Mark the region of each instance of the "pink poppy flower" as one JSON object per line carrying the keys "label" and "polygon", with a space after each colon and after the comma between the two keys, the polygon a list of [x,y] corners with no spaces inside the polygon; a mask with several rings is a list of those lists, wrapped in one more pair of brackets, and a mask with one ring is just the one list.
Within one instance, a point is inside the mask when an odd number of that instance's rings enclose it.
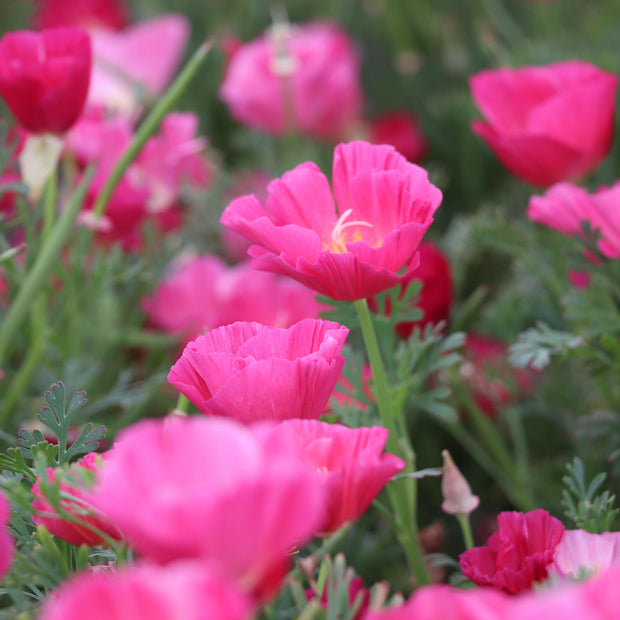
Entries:
{"label": "pink poppy flower", "polygon": [[[127,251],[139,249],[141,242],[141,226],[148,218],[161,230],[170,231],[183,224],[178,205],[184,184],[189,184],[197,188],[204,188],[212,179],[212,166],[203,152],[207,140],[194,134],[198,127],[198,117],[189,113],[171,113],[163,119],[159,133],[149,139],[140,154],[128,169],[110,198],[103,219],[91,221],[83,214],[81,221],[99,231],[98,240],[105,242],[120,242]],[[87,208],[91,207],[113,169],[133,138],[133,127],[129,120],[122,118],[105,118],[100,111],[91,111],[67,135],[66,147],[82,167],[96,164],[96,172],[88,191]]]}
{"label": "pink poppy flower", "polygon": [[323,306],[316,301],[314,292],[287,278],[253,269],[246,263],[230,268],[220,259],[213,255],[201,255],[173,267],[169,275],[159,284],[152,297],[143,299],[142,306],[152,323],[165,331],[195,338],[202,332],[238,321],[252,321],[271,326],[286,328],[305,318],[317,318]]}
{"label": "pink poppy flower", "polygon": [[11,515],[11,506],[4,494],[0,492],[0,580],[9,570],[14,557],[15,545],[12,537],[8,530],[7,526]]}
{"label": "pink poppy flower", "polygon": [[[61,478],[60,491],[71,495],[76,499],[61,499],[61,507],[73,517],[79,519],[84,525],[77,524],[62,517],[50,503],[41,490],[39,477],[32,488],[33,498],[32,506],[35,512],[32,518],[34,523],[38,525],[44,525],[50,533],[76,546],[84,544],[88,546],[106,545],[105,539],[101,535],[89,528],[94,527],[110,537],[116,539],[120,539],[121,535],[117,528],[101,515],[90,502],[91,491],[100,468],[101,457],[93,453],[89,453],[70,467],[69,472]],[[51,466],[47,471],[47,481],[52,484],[55,480],[57,473]]]}
{"label": "pink poppy flower", "polygon": [[535,186],[548,186],[560,181],[576,180],[595,168],[606,155],[612,145],[615,108],[615,96],[618,80],[616,76],[583,61],[566,61],[545,66],[481,71],[470,79],[471,95],[487,120],[473,122],[472,128],[488,145],[502,163],[514,174]]}
{"label": "pink poppy flower", "polygon": [[88,29],[103,28],[119,29],[125,26],[128,20],[128,12],[123,0],[80,0],[76,2],[68,2],[64,0],[35,0],[35,13],[33,17],[33,23],[37,29],[43,29],[70,26]]}
{"label": "pink poppy flower", "polygon": [[111,451],[99,478],[96,504],[124,533],[132,546],[145,558],[164,564],[180,559],[199,559],[213,562],[245,588],[265,597],[274,592],[284,575],[290,551],[315,533],[323,518],[323,494],[316,472],[301,461],[293,446],[282,440],[267,427],[248,428],[231,421],[200,416],[141,422],[124,430]]}
{"label": "pink poppy flower", "polygon": [[215,329],[189,343],[180,358],[169,371],[168,380],[204,413],[229,417],[246,424],[263,420],[281,420],[293,418],[317,419],[323,412],[346,360],[340,354],[349,330],[337,323],[315,319],[305,319],[287,329],[270,327],[255,323],[238,322]]}
{"label": "pink poppy flower", "polygon": [[298,26],[275,25],[268,34],[236,49],[229,62],[219,93],[235,119],[249,126],[278,135],[290,130],[297,131],[321,138],[341,139],[346,133],[347,129],[358,117],[361,110],[362,98],[357,54],[347,34],[335,24],[324,22],[316,22]]}
{"label": "pink poppy flower", "polygon": [[534,221],[543,224],[568,236],[583,236],[583,224],[588,223],[593,231],[599,231],[601,235],[598,245],[600,252],[609,258],[616,259],[620,258],[620,218],[617,213],[617,206],[620,199],[620,180],[610,187],[601,187],[591,195],[584,189],[568,183],[559,183],[553,186],[542,196],[533,196],[530,200],[527,211],[528,217]]}
{"label": "pink poppy flower", "polygon": [[314,163],[306,162],[269,184],[267,201],[264,208],[254,196],[244,196],[233,201],[225,210],[221,218],[223,224],[242,234],[255,244],[249,250],[254,267],[286,275],[323,294],[337,300],[352,301],[377,294],[405,281],[407,276],[396,273],[403,267],[414,268],[418,262],[417,248],[433,219],[433,214],[442,199],[441,192],[429,182],[426,171],[410,163],[390,146],[374,146],[364,142],[353,142],[335,147],[333,173],[334,196],[326,178]]}
{"label": "pink poppy flower", "polygon": [[428,148],[427,141],[414,114],[405,110],[389,112],[369,120],[370,140],[373,144],[386,144],[394,146],[398,152],[411,162],[418,163],[424,161]]}
{"label": "pink poppy flower", "polygon": [[141,103],[144,96],[155,97],[163,92],[172,78],[180,63],[190,34],[190,24],[184,16],[175,14],[166,14],[134,25],[122,31],[98,30],[92,32],[94,66],[91,87],[88,93],[88,104],[92,106],[103,106],[130,117],[135,116],[142,107]]}
{"label": "pink poppy flower", "polygon": [[326,489],[327,512],[320,531],[324,533],[332,533],[345,524],[354,521],[362,515],[388,481],[406,466],[403,460],[392,454],[383,452],[388,435],[388,430],[382,427],[362,428],[350,428],[337,424],[330,424],[314,420],[287,420],[279,426],[282,432],[290,433],[291,439],[296,445],[307,462],[317,470]]}
{"label": "pink poppy flower", "polygon": [[486,546],[471,548],[460,555],[460,564],[462,572],[478,585],[490,585],[514,594],[530,589],[536,583],[546,580],[548,565],[552,562],[556,548],[564,533],[564,525],[545,510],[538,509],[527,513],[511,512],[501,512],[498,517],[498,529],[489,539]]}
{"label": "pink poppy flower", "polygon": [[59,28],[41,32],[19,31],[6,33],[0,41],[0,94],[21,125],[31,133],[64,133],[75,123],[83,108],[88,90],[91,72],[91,42],[88,33],[78,28]]}
{"label": "pink poppy flower", "polygon": [[598,573],[605,570],[615,564],[620,564],[620,532],[604,532],[600,534],[591,533],[584,530],[566,530],[560,542],[556,548],[553,561],[548,567],[548,571],[564,576],[570,576],[577,579],[585,572]]}
{"label": "pink poppy flower", "polygon": [[370,611],[363,620],[503,620],[512,602],[511,598],[501,593],[490,590],[458,590],[446,585],[433,585],[419,588],[403,606],[390,608],[384,611]]}
{"label": "pink poppy flower", "polygon": [[203,563],[181,562],[163,568],[149,565],[132,566],[119,570],[82,574],[64,583],[50,596],[41,613],[40,620],[79,620],[85,617],[86,609],[89,620],[171,620],[175,618],[186,620],[213,620],[219,618],[230,620],[248,620],[252,615],[253,603],[228,580],[213,567]]}

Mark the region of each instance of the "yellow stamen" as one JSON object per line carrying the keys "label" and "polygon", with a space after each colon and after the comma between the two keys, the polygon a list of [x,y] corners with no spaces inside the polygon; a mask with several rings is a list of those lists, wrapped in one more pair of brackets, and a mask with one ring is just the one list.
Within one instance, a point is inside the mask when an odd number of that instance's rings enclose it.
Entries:
{"label": "yellow stamen", "polygon": [[[335,253],[343,253],[347,252],[346,243],[347,243],[346,234],[346,229],[353,226],[364,226],[372,228],[374,226],[370,223],[365,221],[353,221],[344,223],[354,210],[350,209],[344,212],[339,218],[331,234],[330,242],[327,244],[324,243],[324,248]],[[359,241],[363,239],[363,235],[357,227],[352,236],[352,241]]]}

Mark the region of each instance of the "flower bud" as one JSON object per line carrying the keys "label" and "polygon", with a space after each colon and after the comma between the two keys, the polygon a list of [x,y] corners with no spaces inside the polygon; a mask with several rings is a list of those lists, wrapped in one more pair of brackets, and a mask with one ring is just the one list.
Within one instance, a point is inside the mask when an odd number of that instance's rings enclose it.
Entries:
{"label": "flower bud", "polygon": [[442,492],[444,499],[442,506],[443,511],[450,514],[468,514],[474,511],[479,505],[479,497],[473,494],[467,481],[453,461],[448,449],[442,452],[443,464]]}

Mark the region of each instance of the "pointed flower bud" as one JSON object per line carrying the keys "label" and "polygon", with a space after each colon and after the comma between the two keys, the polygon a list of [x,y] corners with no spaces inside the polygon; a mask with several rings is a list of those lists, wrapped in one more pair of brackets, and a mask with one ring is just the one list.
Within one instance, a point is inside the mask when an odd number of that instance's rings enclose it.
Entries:
{"label": "pointed flower bud", "polygon": [[442,454],[444,466],[443,464],[442,492],[444,499],[442,506],[443,511],[450,514],[468,514],[474,511],[479,505],[479,497],[473,494],[467,481],[455,464],[448,450],[444,450]]}

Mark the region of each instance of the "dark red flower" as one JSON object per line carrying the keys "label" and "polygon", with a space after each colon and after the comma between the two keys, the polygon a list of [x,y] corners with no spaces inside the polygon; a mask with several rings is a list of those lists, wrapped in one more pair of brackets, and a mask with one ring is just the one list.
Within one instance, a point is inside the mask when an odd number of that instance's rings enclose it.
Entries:
{"label": "dark red flower", "polygon": [[91,68],[91,47],[89,34],[78,28],[58,28],[41,32],[19,31],[7,33],[0,41],[0,94],[19,122],[24,128],[33,133],[64,133],[73,125],[81,113],[89,87]]}
{"label": "dark red flower", "polygon": [[547,567],[553,560],[555,550],[564,533],[564,525],[545,510],[538,509],[527,513],[505,512],[498,515],[498,529],[488,540],[486,546],[469,549],[460,555],[460,566],[463,573],[478,585],[489,585],[515,594],[530,589],[534,583],[543,582],[547,577]]}

